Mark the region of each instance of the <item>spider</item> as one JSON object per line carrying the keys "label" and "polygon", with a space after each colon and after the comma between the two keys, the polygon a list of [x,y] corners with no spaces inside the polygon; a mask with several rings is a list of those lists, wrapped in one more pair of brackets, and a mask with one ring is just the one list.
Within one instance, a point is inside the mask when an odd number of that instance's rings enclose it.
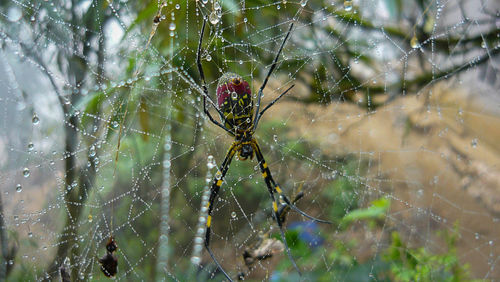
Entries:
{"label": "spider", "polygon": [[[273,216],[280,230],[281,237],[284,243],[287,254],[294,267],[300,275],[300,271],[292,256],[285,237],[277,201],[274,194],[278,194],[288,207],[313,221],[327,223],[331,222],[315,218],[307,214],[298,208],[284,195],[282,190],[273,178],[256,139],[253,135],[263,114],[291,89],[295,86],[293,85],[288,88],[259,112],[264,88],[276,65],[281,52],[293,28],[292,22],[285,37],[259,90],[255,110],[251,94],[249,83],[239,75],[232,73],[225,73],[219,79],[216,92],[217,100],[217,106],[209,95],[201,62],[201,47],[206,23],[206,19],[204,19],[200,35],[197,53],[197,65],[202,83],[204,112],[213,123],[235,138],[227,153],[212,182],[209,200],[207,206],[208,212],[205,237],[205,247],[218,268],[228,280],[233,281],[217,260],[209,247],[211,230],[212,214],[214,203],[233,157],[237,154],[240,160],[252,159],[256,156],[272,202]],[[214,119],[207,108],[207,99],[219,114],[221,123]]]}
{"label": "spider", "polygon": [[105,276],[109,277],[113,277],[116,275],[117,271],[118,260],[116,256],[114,253],[117,249],[118,248],[115,240],[113,236],[111,236],[108,241],[106,245],[106,254],[100,259],[98,261],[101,265],[101,269]]}

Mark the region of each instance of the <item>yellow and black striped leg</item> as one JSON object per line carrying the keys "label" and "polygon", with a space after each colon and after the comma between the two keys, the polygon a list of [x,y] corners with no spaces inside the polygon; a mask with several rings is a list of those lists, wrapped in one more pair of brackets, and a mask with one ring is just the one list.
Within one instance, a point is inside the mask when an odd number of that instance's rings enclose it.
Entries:
{"label": "yellow and black striped leg", "polygon": [[272,178],[270,170],[268,168],[263,156],[257,143],[254,138],[252,141],[252,146],[255,152],[261,169],[262,175],[264,179],[266,184],[272,201],[274,217],[278,225],[283,242],[288,256],[294,267],[301,276],[301,272],[291,254],[290,248],[287,243],[283,228],[280,215],[278,209],[278,204],[274,196],[274,188],[273,184],[274,182]]}
{"label": "yellow and black striped leg", "polygon": [[212,219],[211,215],[213,210],[215,200],[217,197],[225,175],[234,156],[238,143],[236,142],[231,145],[231,146],[224,160],[216,174],[213,180],[210,193],[210,196],[207,208],[208,208],[208,212],[206,229],[205,240],[205,246],[210,255],[220,271],[224,274],[229,281],[233,281],[230,277],[224,270],[217,260],[209,247],[211,230],[211,223]]}
{"label": "yellow and black striped leg", "polygon": [[283,194],[281,189],[280,189],[279,185],[275,184],[274,186],[276,190],[286,204],[288,206],[295,211],[307,218],[313,221],[323,223],[329,224],[333,224],[333,223],[329,221],[316,218],[307,214],[298,208]]}
{"label": "yellow and black striped leg", "polygon": [[[332,222],[325,220],[319,219],[309,215],[298,208],[286,197],[278,184],[274,180],[271,175],[270,171],[263,157],[262,153],[258,144],[254,138],[255,153],[256,151],[257,158],[260,164],[261,170],[264,176],[267,176],[272,185],[274,192],[278,193],[278,194],[285,203],[287,205],[292,209],[307,218],[313,221],[323,223],[329,224],[333,224]],[[266,183],[267,185],[267,180]]]}

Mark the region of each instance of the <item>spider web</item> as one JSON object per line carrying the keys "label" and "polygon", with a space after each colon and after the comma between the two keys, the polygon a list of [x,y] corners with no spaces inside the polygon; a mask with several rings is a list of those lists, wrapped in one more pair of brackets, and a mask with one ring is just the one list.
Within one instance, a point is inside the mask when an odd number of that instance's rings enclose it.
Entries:
{"label": "spider web", "polygon": [[[219,77],[226,72],[236,72],[251,84],[252,93],[256,94],[291,23],[295,24],[263,95],[264,106],[294,83],[293,90],[266,112],[255,134],[274,178],[291,200],[303,192],[296,205],[312,216],[333,221],[332,225],[315,224],[293,212],[285,213],[287,237],[294,257],[305,279],[360,280],[395,278],[393,268],[405,264],[389,260],[391,247],[413,255],[418,264],[428,262],[414,253],[420,248],[436,256],[455,252],[460,265],[468,265],[470,278],[493,279],[499,278],[499,192],[500,184],[498,69],[498,4],[493,1],[423,1],[424,5],[404,2],[398,15],[398,1],[176,1],[136,3],[125,1],[9,1],[0,5],[0,180],[2,207],[2,276],[7,272],[11,280],[40,280],[57,277],[61,266],[76,279],[105,280],[97,260],[105,254],[105,245],[111,235],[117,240],[118,280],[177,280],[223,278],[203,247],[209,186],[233,139],[209,121],[203,113],[203,94],[196,64],[196,51],[204,16],[208,20],[202,47],[202,62],[212,100]],[[271,202],[257,162],[233,160],[213,212],[211,246],[219,262],[233,278],[300,280],[285,252],[272,214]],[[440,263],[434,278],[445,275],[454,261]],[[403,243],[394,244],[397,233]],[[431,35],[422,39],[419,32]]]}

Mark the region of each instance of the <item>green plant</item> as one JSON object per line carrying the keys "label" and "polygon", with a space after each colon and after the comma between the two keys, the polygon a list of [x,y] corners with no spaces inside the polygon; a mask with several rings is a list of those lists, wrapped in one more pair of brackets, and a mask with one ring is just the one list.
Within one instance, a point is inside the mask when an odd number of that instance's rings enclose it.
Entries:
{"label": "green plant", "polygon": [[423,247],[417,248],[409,248],[403,241],[398,232],[393,232],[391,236],[391,244],[384,255],[384,259],[390,266],[390,274],[395,280],[402,281],[466,281],[470,280],[469,270],[467,264],[461,264],[457,256],[456,243],[458,235],[458,225],[456,225],[454,230],[450,233],[447,231],[439,232],[445,242],[447,247],[447,252],[440,254],[435,254]]}

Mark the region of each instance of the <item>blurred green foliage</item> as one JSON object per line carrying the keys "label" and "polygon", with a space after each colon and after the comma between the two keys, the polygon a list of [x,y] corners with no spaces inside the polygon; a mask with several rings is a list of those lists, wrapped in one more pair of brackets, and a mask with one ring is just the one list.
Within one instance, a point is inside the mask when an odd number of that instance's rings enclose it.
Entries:
{"label": "blurred green foliage", "polygon": [[424,248],[411,248],[406,245],[398,232],[393,232],[391,236],[391,244],[387,249],[384,255],[384,259],[390,266],[392,277],[399,281],[471,281],[468,265],[460,263],[457,256],[456,243],[459,234],[458,223],[451,232],[445,231],[441,232],[442,238],[446,245],[446,252],[441,254],[436,254],[429,251]]}

